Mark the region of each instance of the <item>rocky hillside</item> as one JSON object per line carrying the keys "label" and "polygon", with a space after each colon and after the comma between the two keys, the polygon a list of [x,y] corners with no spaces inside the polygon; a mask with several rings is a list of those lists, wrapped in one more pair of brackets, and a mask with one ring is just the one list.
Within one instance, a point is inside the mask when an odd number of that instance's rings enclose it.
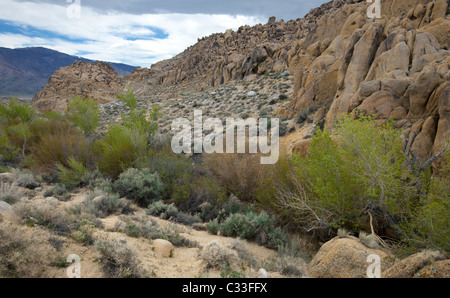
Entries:
{"label": "rocky hillside", "polygon": [[[47,85],[34,99],[35,105],[41,109],[64,110],[65,101],[76,95],[88,96],[103,102],[114,102],[117,93],[131,85],[143,104],[158,103],[167,108],[167,114],[171,117],[184,112],[189,107],[207,106],[212,115],[234,107],[233,100],[238,97],[245,101],[240,110],[229,113],[253,115],[265,107],[271,108],[270,114],[281,116],[285,119],[293,119],[300,113],[311,113],[318,110],[314,123],[325,122],[325,127],[330,127],[335,117],[343,113],[363,113],[373,115],[382,122],[391,116],[403,131],[404,146],[409,152],[413,152],[421,164],[441,151],[450,135],[449,76],[450,60],[449,56],[450,30],[449,3],[445,0],[381,0],[381,19],[369,19],[366,13],[370,3],[360,0],[335,0],[311,11],[303,18],[286,22],[271,18],[267,24],[241,27],[235,32],[231,30],[200,39],[196,44],[174,58],[157,63],[149,69],[138,68],[131,75],[120,77],[110,68],[91,64],[79,63],[60,70],[54,74]],[[279,84],[289,84],[286,90],[280,89],[275,91],[267,85],[269,76],[280,79]],[[254,90],[245,90],[242,86],[250,87],[248,82],[258,82],[260,92],[252,93],[257,100],[249,101],[247,95]],[[273,106],[269,106],[271,99],[283,94],[288,96],[287,102],[278,102]],[[286,71],[293,77],[291,81],[282,81],[285,77],[278,75]],[[300,147],[307,145],[308,140],[296,139]],[[204,98],[194,98],[204,91]]]}
{"label": "rocky hillside", "polygon": [[[12,95],[27,98],[31,98],[46,85],[49,78],[57,69],[70,65],[77,61],[91,62],[91,60],[79,57],[69,55],[56,51],[45,48],[39,47],[12,49],[0,47],[0,96],[8,96]],[[131,73],[134,67],[123,64],[115,63],[109,63],[118,73],[123,75]]]}

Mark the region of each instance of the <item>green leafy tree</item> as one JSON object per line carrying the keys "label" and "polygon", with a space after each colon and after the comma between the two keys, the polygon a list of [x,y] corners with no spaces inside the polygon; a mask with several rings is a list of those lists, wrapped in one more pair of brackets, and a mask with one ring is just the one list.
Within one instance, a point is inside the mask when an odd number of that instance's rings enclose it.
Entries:
{"label": "green leafy tree", "polygon": [[410,174],[402,148],[402,143],[399,132],[395,130],[392,121],[379,127],[371,117],[364,117],[354,120],[347,116],[338,120],[333,132],[333,137],[329,131],[319,131],[313,138],[308,156],[295,155],[293,159],[294,166],[295,186],[291,189],[280,187],[279,194],[281,199],[277,206],[294,211],[297,220],[302,221],[309,230],[325,228],[335,228],[346,225],[356,229],[360,223],[360,219],[366,219],[372,215],[376,218],[374,224],[380,227],[383,221],[392,221],[397,218],[403,218],[411,212],[416,194],[414,177]]}
{"label": "green leafy tree", "polygon": [[121,126],[117,125],[113,125],[109,129],[103,139],[98,142],[99,154],[101,156],[97,164],[100,171],[107,176],[115,179],[119,177],[120,173],[133,166],[134,163],[137,158],[137,152],[140,151],[145,150],[141,144],[134,143],[133,139],[128,130]]}
{"label": "green leafy tree", "polygon": [[25,153],[27,145],[27,141],[31,138],[32,134],[29,124],[24,122],[15,125],[9,126],[8,131],[12,134],[18,137],[20,140],[22,144],[21,153],[22,153],[22,157],[25,156]]}
{"label": "green leafy tree", "polygon": [[132,167],[141,167],[147,163],[149,159],[150,149],[151,144],[158,127],[156,120],[158,116],[158,108],[155,104],[148,115],[144,110],[138,109],[136,99],[131,88],[128,88],[128,92],[117,96],[119,100],[123,101],[130,109],[129,113],[122,115],[123,126],[115,125],[111,125],[103,140],[99,141],[100,154],[101,158],[98,164],[99,169],[105,174],[113,178],[117,178],[122,172]]}
{"label": "green leafy tree", "polygon": [[137,101],[134,94],[133,90],[129,86],[126,94],[120,94],[116,97],[123,102],[130,110],[129,115],[122,115],[122,118],[124,126],[131,129],[136,130],[140,133],[146,135],[149,140],[151,140],[158,128],[157,124],[157,120],[159,113],[159,109],[157,105],[153,105],[152,109],[148,115],[146,111],[142,109],[137,109]]}
{"label": "green leafy tree", "polygon": [[18,99],[13,96],[8,105],[0,105],[0,122],[4,124],[9,123],[16,121],[20,121],[24,123],[30,122],[35,118],[37,113],[33,108],[26,104],[20,104]]}
{"label": "green leafy tree", "polygon": [[412,213],[407,220],[402,221],[397,227],[400,231],[404,242],[408,244],[408,249],[412,252],[423,249],[442,250],[450,253],[450,152],[446,152],[441,165],[442,171],[440,175],[431,176],[429,180],[425,180],[426,188],[422,194],[417,208]]}
{"label": "green leafy tree", "polygon": [[68,102],[68,106],[69,118],[74,124],[82,129],[84,133],[88,136],[95,132],[98,126],[99,122],[99,114],[100,116],[99,108],[99,104],[95,101],[91,99],[87,98],[83,98],[78,96]]}

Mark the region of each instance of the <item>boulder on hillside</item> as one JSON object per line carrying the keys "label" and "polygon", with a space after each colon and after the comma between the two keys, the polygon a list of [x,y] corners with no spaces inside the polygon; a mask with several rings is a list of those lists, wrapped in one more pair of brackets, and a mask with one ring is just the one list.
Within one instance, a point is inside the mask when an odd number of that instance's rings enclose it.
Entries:
{"label": "boulder on hillside", "polygon": [[163,258],[169,258],[173,256],[173,252],[174,248],[173,244],[166,240],[161,239],[157,239],[153,242],[156,254]]}
{"label": "boulder on hillside", "polygon": [[373,249],[368,247],[355,237],[349,236],[344,238],[335,238],[323,245],[308,266],[309,277],[316,278],[366,278],[368,269],[371,264],[368,258],[371,255],[379,255],[381,262],[381,272],[383,272],[389,268],[392,264],[392,257],[389,253],[379,249]]}
{"label": "boulder on hillside", "polygon": [[445,255],[439,252],[435,251],[424,251],[410,256],[396,263],[391,267],[387,270],[383,272],[383,278],[411,278],[423,268],[432,263],[445,259]]}

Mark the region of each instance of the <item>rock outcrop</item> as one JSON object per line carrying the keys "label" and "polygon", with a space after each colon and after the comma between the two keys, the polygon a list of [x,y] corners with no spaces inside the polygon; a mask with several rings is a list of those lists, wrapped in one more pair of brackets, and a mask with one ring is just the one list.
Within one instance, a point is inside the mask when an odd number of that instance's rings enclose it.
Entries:
{"label": "rock outcrop", "polygon": [[383,272],[389,268],[392,264],[392,256],[383,250],[370,248],[365,245],[357,238],[350,236],[343,238],[335,238],[323,245],[308,266],[308,271],[309,277],[316,278],[367,278],[367,270],[370,265],[367,258],[371,255],[376,255],[380,257],[381,272]]}
{"label": "rock outcrop", "polygon": [[344,237],[336,237],[323,245],[308,266],[309,277],[316,278],[368,278],[368,273],[373,273],[370,267],[373,263],[373,259],[369,256],[374,255],[379,257],[380,265],[380,278],[444,278],[450,276],[450,261],[446,254],[436,251],[422,251],[400,260],[395,258],[389,251],[385,250],[369,248],[365,245],[357,238],[350,236]]}
{"label": "rock outcrop", "polygon": [[125,81],[123,77],[117,74],[110,65],[102,62],[92,63],[94,62],[83,62],[79,61],[69,66],[61,68],[52,75],[44,89],[37,93],[33,100],[33,106],[42,111],[46,111],[51,110],[63,112],[67,109],[67,101],[79,96],[96,100],[100,103],[105,103],[112,102],[117,100],[116,96],[124,90]]}
{"label": "rock outcrop", "polygon": [[387,270],[383,272],[383,278],[411,278],[415,277],[417,273],[422,272],[422,273],[418,275],[423,275],[427,270],[431,269],[429,265],[435,264],[437,262],[443,261],[447,265],[443,266],[443,264],[438,265],[438,267],[443,268],[448,268],[448,261],[445,256],[441,252],[426,251],[422,251],[424,252],[417,253],[395,263],[392,267]]}

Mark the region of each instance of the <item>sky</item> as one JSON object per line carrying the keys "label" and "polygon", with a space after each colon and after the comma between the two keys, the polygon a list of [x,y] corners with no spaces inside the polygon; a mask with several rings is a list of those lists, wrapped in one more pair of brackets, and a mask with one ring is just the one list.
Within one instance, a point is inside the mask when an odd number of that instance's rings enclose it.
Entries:
{"label": "sky", "polygon": [[180,53],[190,46],[196,43],[198,39],[214,33],[224,32],[228,29],[236,30],[243,25],[265,24],[271,15],[286,21],[303,17],[311,9],[319,6],[328,1],[324,0],[211,0],[167,0],[161,1],[125,0],[42,0],[38,1],[16,0],[0,0],[0,47],[18,48],[39,46],[90,59],[128,64],[134,66],[148,67],[155,62],[170,58]]}

